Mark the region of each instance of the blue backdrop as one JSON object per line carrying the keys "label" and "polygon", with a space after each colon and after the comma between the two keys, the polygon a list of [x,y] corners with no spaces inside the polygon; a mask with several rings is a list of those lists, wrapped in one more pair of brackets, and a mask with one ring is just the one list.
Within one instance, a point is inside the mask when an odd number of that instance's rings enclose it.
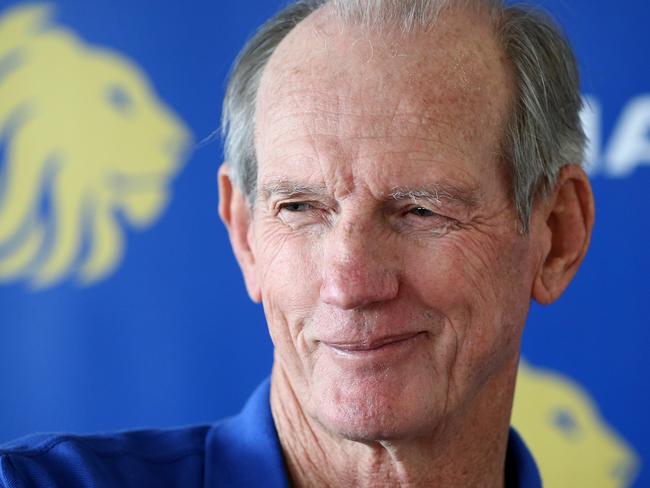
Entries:
{"label": "blue backdrop", "polygon": [[[0,413],[0,442],[36,431],[91,431],[210,422],[237,411],[253,388],[271,370],[272,350],[261,308],[250,303],[217,213],[216,172],[223,156],[219,140],[189,152],[177,151],[205,138],[218,127],[226,76],[234,57],[249,35],[284,3],[279,1],[193,2],[130,0],[61,0],[47,4],[2,0],[0,7]],[[591,250],[574,283],[558,303],[548,307],[533,306],[524,339],[524,353],[529,363],[572,379],[592,399],[604,421],[638,457],[640,470],[633,486],[650,486],[650,433],[648,279],[650,152],[650,65],[648,61],[650,2],[633,0],[617,5],[605,0],[537,0],[565,27],[580,60],[584,93],[589,104],[583,118],[592,142],[588,158],[598,210]],[[19,156],[38,169],[12,178]],[[80,116],[91,108],[93,114],[108,112],[90,123]],[[97,183],[95,176],[111,173],[111,184]],[[96,157],[82,157],[92,145],[97,148]],[[22,82],[11,86],[11,73],[19,73]],[[144,155],[159,163],[148,167]],[[20,203],[32,213],[19,214]]]}

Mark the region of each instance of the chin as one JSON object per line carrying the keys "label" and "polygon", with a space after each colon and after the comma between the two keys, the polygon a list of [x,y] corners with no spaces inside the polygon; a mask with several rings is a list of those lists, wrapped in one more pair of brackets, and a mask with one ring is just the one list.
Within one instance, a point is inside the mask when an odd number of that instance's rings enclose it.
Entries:
{"label": "chin", "polygon": [[442,409],[436,408],[436,395],[428,388],[424,388],[416,383],[394,385],[390,378],[385,378],[360,380],[350,382],[343,380],[324,381],[314,389],[310,407],[312,415],[325,429],[333,434],[350,440],[362,442],[389,441],[418,436],[434,428]]}

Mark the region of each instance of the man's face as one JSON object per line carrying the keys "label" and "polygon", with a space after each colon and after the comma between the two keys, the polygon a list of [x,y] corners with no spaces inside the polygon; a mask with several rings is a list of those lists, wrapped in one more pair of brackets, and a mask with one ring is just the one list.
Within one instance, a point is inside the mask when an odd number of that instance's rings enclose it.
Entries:
{"label": "man's face", "polygon": [[437,428],[499,393],[493,390],[512,376],[518,355],[519,339],[529,304],[537,254],[532,238],[519,235],[499,146],[511,104],[512,80],[488,27],[467,13],[446,13],[430,33],[401,37],[398,33],[366,34],[361,28],[339,26],[324,10],[302,22],[281,44],[264,72],[256,108],[256,150],[259,163],[258,192],[248,240],[254,256],[253,268],[276,351],[276,368],[282,369],[305,412],[329,431],[356,440],[389,439],[418,435]]}

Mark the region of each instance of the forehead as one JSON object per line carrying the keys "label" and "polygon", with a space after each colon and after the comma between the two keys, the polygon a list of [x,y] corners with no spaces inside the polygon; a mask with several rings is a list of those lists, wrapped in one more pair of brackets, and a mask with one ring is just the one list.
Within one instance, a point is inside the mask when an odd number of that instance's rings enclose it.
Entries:
{"label": "forehead", "polygon": [[359,26],[343,25],[327,7],[313,14],[295,28],[279,45],[263,73],[256,105],[256,147],[260,166],[267,164],[266,156],[290,158],[303,144],[324,146],[315,149],[345,153],[346,158],[361,158],[377,149],[377,140],[412,159],[426,153],[447,160],[480,160],[492,164],[499,153],[501,136],[509,112],[512,89],[509,67],[495,39],[487,18],[478,13],[463,11],[445,11],[435,24],[425,32],[404,34],[394,29],[369,30]]}

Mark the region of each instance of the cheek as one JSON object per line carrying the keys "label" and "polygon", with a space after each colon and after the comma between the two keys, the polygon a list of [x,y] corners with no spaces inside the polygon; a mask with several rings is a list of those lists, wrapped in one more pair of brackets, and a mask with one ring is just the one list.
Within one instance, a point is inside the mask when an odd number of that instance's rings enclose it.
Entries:
{"label": "cheek", "polygon": [[483,233],[466,236],[449,242],[449,272],[455,273],[455,286],[472,304],[477,313],[485,318],[492,317],[496,326],[502,321],[502,311],[507,315],[515,308],[519,308],[518,304],[527,304],[530,298],[530,288],[532,284],[530,250],[526,239],[519,236],[506,236],[500,235],[492,236]]}
{"label": "cheek", "polygon": [[460,238],[449,235],[441,239],[408,254],[405,264],[404,275],[404,284],[410,288],[409,292],[415,294],[422,302],[446,315],[448,319],[456,318],[462,310],[464,316],[469,309],[475,312],[486,309],[485,305],[493,300],[493,288],[486,285],[494,268],[491,256],[468,238]]}
{"label": "cheek", "polygon": [[255,250],[256,268],[262,295],[262,300],[271,336],[277,349],[300,348],[300,335],[305,317],[309,316],[318,299],[319,293],[320,273],[317,265],[318,245],[304,236],[299,236],[289,231],[282,225],[260,221],[255,230]]}
{"label": "cheek", "polygon": [[449,235],[426,250],[425,254],[411,255],[406,266],[405,281],[412,293],[432,311],[443,316],[445,325],[444,334],[449,345],[455,352],[457,366],[476,367],[499,356],[498,351],[514,351],[512,347],[517,343],[528,309],[531,282],[527,246],[516,238],[512,240],[488,238],[484,235],[459,235],[455,236]]}
{"label": "cheek", "polygon": [[256,220],[254,233],[256,268],[261,285],[269,291],[280,289],[287,292],[287,287],[292,288],[297,292],[300,288],[302,281],[298,282],[295,277],[303,277],[313,266],[312,259],[316,246],[302,235],[297,234],[282,223],[270,216],[264,216]]}

